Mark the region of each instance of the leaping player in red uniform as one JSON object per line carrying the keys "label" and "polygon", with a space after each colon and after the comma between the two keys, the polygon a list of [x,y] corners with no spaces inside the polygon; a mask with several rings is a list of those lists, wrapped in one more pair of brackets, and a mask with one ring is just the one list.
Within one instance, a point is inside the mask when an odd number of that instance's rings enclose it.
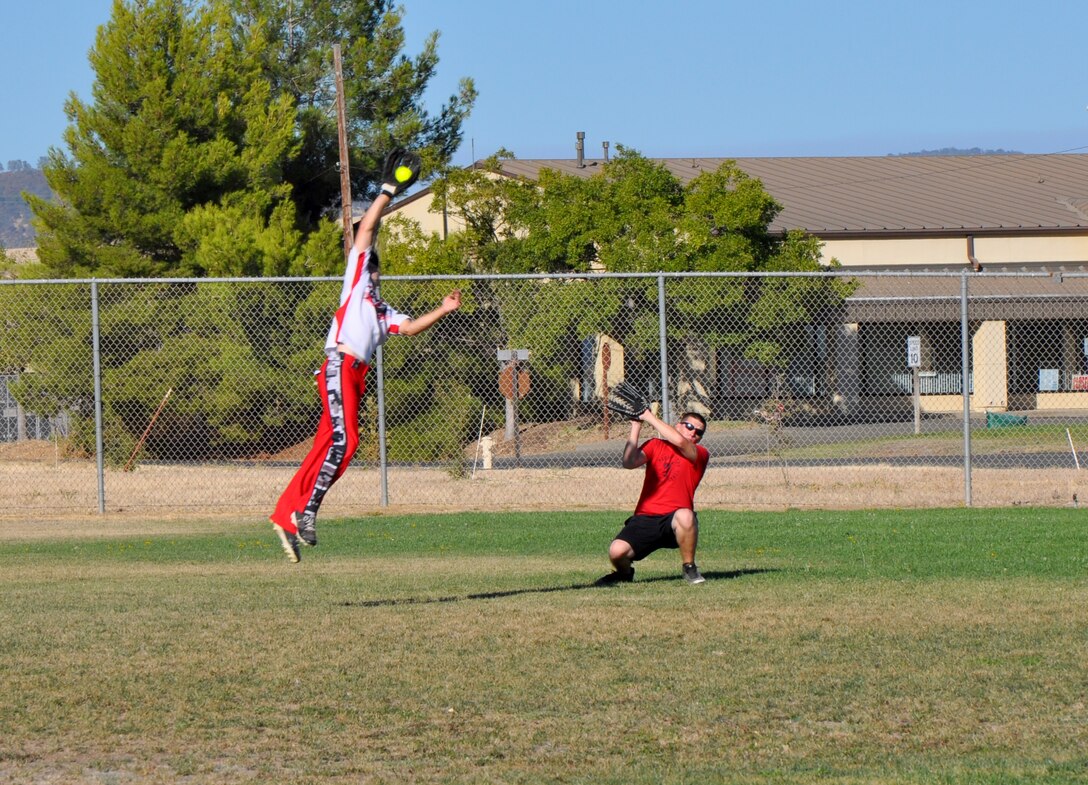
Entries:
{"label": "leaping player in red uniform", "polygon": [[386,157],[382,188],[360,221],[347,261],[339,307],[332,320],[325,344],[326,359],[317,377],[323,411],[313,447],[283,493],[270,517],[289,561],[296,563],[300,560],[300,544],[317,546],[316,516],[326,493],[346,469],[358,445],[358,412],[365,390],[365,379],[374,350],[392,335],[415,335],[428,329],[444,316],[460,308],[460,292],[456,289],[445,297],[439,307],[413,320],[380,300],[380,268],[376,240],[382,214],[393,198],[414,183],[419,176],[420,161],[416,155],[397,148]]}

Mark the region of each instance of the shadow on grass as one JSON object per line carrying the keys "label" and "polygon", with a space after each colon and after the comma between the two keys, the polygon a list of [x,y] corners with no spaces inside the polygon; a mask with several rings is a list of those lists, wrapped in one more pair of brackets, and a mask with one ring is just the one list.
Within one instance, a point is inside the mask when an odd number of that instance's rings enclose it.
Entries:
{"label": "shadow on grass", "polygon": [[[591,589],[609,590],[621,587],[617,585],[599,586],[594,582],[588,583],[532,588],[527,588],[435,597],[413,597],[352,601],[344,601],[337,604],[343,607],[378,607],[449,603],[476,600],[485,600],[532,594],[543,594]],[[750,575],[778,572],[778,569],[766,568],[754,568],[726,571],[702,572],[708,582],[716,580],[731,580]],[[636,583],[674,582],[683,580],[679,575],[662,575],[641,579],[637,579]]]}

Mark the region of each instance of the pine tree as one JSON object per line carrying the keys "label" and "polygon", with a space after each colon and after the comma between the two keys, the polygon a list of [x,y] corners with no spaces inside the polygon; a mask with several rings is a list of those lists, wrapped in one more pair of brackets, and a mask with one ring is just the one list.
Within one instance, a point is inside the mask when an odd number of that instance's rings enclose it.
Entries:
{"label": "pine tree", "polygon": [[328,57],[334,44],[341,43],[352,187],[355,200],[368,200],[376,194],[380,169],[386,151],[397,144],[421,151],[426,173],[446,166],[462,140],[461,126],[474,104],[476,92],[471,79],[462,79],[457,94],[452,95],[433,118],[423,107],[422,96],[438,65],[438,32],[431,33],[414,59],[400,53],[405,45],[401,10],[391,0],[326,0],[304,3],[293,0],[231,0],[241,27],[270,44],[262,52],[262,68],[277,95],[289,95],[297,108],[300,152],[287,166],[286,175],[295,188],[295,201],[306,220],[313,221],[339,204],[340,180],[334,163],[338,158],[338,135],[335,110],[335,87]]}
{"label": "pine tree", "polygon": [[[332,86],[331,43],[342,38],[355,193],[365,199],[376,186],[379,161],[393,144],[421,149],[427,167],[445,167],[459,139],[460,125],[475,96],[470,81],[436,119],[422,111],[420,97],[437,61],[433,35],[416,61],[403,57],[399,14],[382,1],[312,0],[304,4],[287,0],[115,0],[110,21],[100,29],[90,59],[96,75],[91,102],[69,97],[66,151],[52,150],[43,172],[59,201],[32,198],[41,260],[34,277],[267,276],[289,274],[340,274],[344,263],[339,218],[339,153]],[[103,286],[100,310],[108,457],[123,460],[166,388],[174,393],[167,440],[149,440],[145,454],[161,457],[223,457],[277,449],[312,428],[314,325],[328,318],[338,285],[314,281],[301,286],[269,282],[229,286],[127,285]],[[20,355],[0,351],[0,366],[26,373],[12,391],[28,410],[48,416],[64,410],[73,417],[74,441],[90,450],[94,444],[91,378],[68,373],[59,365],[91,344],[85,299],[43,305],[13,289],[0,292],[0,310],[8,334],[40,336],[43,306],[51,323],[71,329],[24,342]]]}
{"label": "pine tree", "polygon": [[96,76],[91,103],[71,95],[64,108],[71,123],[64,137],[68,151],[51,150],[44,172],[59,203],[32,197],[44,272],[57,276],[270,275],[337,273],[342,266],[340,236],[333,222],[339,215],[338,145],[332,86],[331,43],[343,40],[354,193],[363,198],[373,190],[380,159],[394,143],[421,148],[429,167],[445,166],[460,140],[460,126],[476,95],[469,80],[435,119],[424,112],[419,101],[437,62],[435,34],[415,61],[399,54],[404,42],[399,13],[383,0],[319,0],[299,9],[289,0],[115,0],[112,17],[101,29],[89,57]]}

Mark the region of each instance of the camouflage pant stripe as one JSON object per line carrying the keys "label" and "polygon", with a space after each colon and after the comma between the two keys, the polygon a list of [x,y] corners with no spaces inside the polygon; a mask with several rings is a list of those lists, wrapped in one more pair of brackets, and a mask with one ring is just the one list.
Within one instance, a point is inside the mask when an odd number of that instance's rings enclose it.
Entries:
{"label": "camouflage pant stripe", "polygon": [[326,493],[337,478],[346,456],[347,435],[343,404],[341,368],[344,360],[343,355],[332,351],[325,366],[325,376],[327,405],[332,425],[333,435],[332,442],[316,479],[314,488],[305,509],[307,513],[316,514]]}

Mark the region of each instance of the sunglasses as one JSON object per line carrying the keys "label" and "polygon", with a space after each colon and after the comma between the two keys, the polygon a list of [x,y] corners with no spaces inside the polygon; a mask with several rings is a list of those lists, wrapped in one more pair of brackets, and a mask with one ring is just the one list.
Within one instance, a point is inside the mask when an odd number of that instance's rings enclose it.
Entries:
{"label": "sunglasses", "polygon": [[705,428],[700,428],[686,421],[681,421],[679,424],[699,437],[703,436],[705,432]]}

